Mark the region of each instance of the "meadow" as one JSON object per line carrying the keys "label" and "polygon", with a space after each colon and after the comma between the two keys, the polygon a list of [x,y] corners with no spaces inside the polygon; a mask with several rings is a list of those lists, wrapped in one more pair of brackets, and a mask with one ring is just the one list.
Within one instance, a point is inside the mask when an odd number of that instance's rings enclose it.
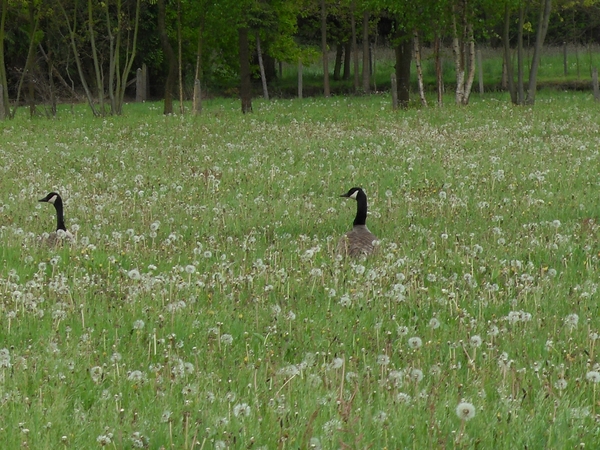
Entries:
{"label": "meadow", "polygon": [[[254,114],[241,115],[238,100],[207,100],[202,115],[162,116],[162,103],[127,104],[123,116],[94,119],[84,105],[60,110],[56,120],[28,119],[25,114],[0,124],[0,440],[3,448],[62,449],[102,448],[255,449],[593,448],[599,440],[600,366],[595,346],[600,334],[598,307],[600,123],[591,93],[539,92],[535,107],[514,107],[505,94],[474,95],[469,107],[456,107],[449,96],[444,107],[392,111],[388,94],[349,98],[254,101]],[[338,239],[351,228],[357,203],[338,197],[353,186],[363,186],[370,201],[369,228],[380,240],[377,253],[368,259],[344,260],[334,255]],[[55,229],[54,208],[38,200],[54,189],[63,195],[67,228],[77,237],[73,244],[50,248],[38,245],[38,236]]]}

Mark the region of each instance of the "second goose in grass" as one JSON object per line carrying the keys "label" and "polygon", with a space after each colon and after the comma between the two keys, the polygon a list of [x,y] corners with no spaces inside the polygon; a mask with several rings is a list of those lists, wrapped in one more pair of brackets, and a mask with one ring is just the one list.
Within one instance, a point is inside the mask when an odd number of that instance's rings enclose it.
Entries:
{"label": "second goose in grass", "polygon": [[64,239],[70,240],[74,238],[71,233],[66,228],[64,219],[63,204],[61,196],[55,192],[50,192],[47,196],[39,200],[39,202],[45,202],[50,203],[55,207],[57,220],[57,227],[55,232],[50,233],[46,238],[45,234],[41,239],[48,245],[56,245]]}
{"label": "second goose in grass", "polygon": [[354,187],[340,197],[351,198],[357,200],[357,212],[353,224],[353,229],[345,234],[340,240],[337,247],[337,252],[344,256],[356,257],[362,255],[368,255],[372,254],[375,248],[374,243],[377,239],[369,230],[366,225],[367,211],[367,196],[361,187]]}

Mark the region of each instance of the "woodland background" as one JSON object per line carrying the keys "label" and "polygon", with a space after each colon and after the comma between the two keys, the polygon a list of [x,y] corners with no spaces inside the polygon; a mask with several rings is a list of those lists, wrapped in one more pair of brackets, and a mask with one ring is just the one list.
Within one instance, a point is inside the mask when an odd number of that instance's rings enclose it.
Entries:
{"label": "woodland background", "polygon": [[[390,89],[389,75],[377,85],[376,66],[389,66],[397,81],[392,88],[401,106],[407,107],[415,91],[423,104],[426,92],[437,92],[440,104],[444,90],[453,89],[456,103],[468,104],[476,73],[478,49],[498,60],[500,78],[485,81],[491,88],[507,89],[514,104],[534,104],[539,66],[544,47],[564,51],[564,72],[567,76],[567,48],[576,49],[578,76],[593,77],[595,46],[600,39],[600,5],[597,1],[533,0],[430,0],[421,2],[389,0],[216,0],[0,0],[0,118],[13,118],[19,106],[28,106],[31,115],[56,115],[56,103],[87,101],[94,115],[121,114],[123,102],[133,99],[164,99],[164,113],[173,113],[173,100],[193,100],[193,111],[200,111],[202,96],[240,96],[244,113],[252,109],[252,95],[290,97],[304,94],[333,94],[368,93],[376,89]],[[423,75],[424,63],[428,64],[432,76]],[[579,56],[588,58],[580,71]],[[452,70],[444,70],[451,62]]]}

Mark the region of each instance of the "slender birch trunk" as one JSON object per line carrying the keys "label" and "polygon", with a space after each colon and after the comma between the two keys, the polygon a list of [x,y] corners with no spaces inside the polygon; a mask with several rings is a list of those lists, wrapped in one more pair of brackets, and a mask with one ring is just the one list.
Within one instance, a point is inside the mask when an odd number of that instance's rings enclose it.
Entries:
{"label": "slender birch trunk", "polygon": [[425,95],[422,66],[421,61],[421,53],[419,35],[417,28],[413,32],[413,40],[415,60],[417,75],[418,86],[420,99],[423,106],[427,106],[427,101]]}
{"label": "slender birch trunk", "polygon": [[322,59],[324,78],[323,85],[324,83],[324,96],[329,98],[330,94],[329,72],[328,63],[327,33],[326,21],[327,17],[326,5],[325,0],[321,0],[321,39]]}
{"label": "slender birch trunk", "polygon": [[264,64],[263,60],[259,34],[257,31],[256,41],[259,66],[261,77],[263,92],[263,96],[265,100],[269,100],[269,96],[267,83]]}

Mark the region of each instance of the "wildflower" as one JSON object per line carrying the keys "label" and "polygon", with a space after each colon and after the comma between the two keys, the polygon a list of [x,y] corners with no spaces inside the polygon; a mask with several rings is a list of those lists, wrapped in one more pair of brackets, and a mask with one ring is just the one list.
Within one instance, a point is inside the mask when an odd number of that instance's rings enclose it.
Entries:
{"label": "wildflower", "polygon": [[481,346],[482,344],[482,340],[480,336],[478,335],[473,335],[470,339],[470,343],[472,347],[477,348]]}
{"label": "wildflower", "polygon": [[11,366],[11,360],[9,350],[5,348],[1,349],[0,350],[0,368],[10,368]]}
{"label": "wildflower", "polygon": [[143,380],[143,373],[139,370],[135,370],[131,372],[130,372],[127,379],[130,381],[137,382],[139,382]]}
{"label": "wildflower", "polygon": [[340,420],[338,419],[331,419],[323,425],[323,430],[325,434],[329,436],[333,435],[333,433],[341,429],[342,428],[342,424]]}
{"label": "wildflower", "polygon": [[196,267],[195,266],[190,264],[185,267],[185,271],[189,274],[191,275],[191,274],[195,273],[196,269]]}
{"label": "wildflower", "polygon": [[456,413],[458,417],[462,421],[466,421],[471,420],[475,416],[476,412],[474,405],[470,403],[466,402],[460,402],[456,408]]}
{"label": "wildflower", "polygon": [[349,295],[348,294],[344,294],[341,298],[339,302],[339,304],[343,307],[348,307],[352,305],[352,302]]}
{"label": "wildflower", "polygon": [[420,369],[414,368],[413,368],[410,373],[410,378],[416,382],[416,383],[420,382],[423,378],[423,373]]}
{"label": "wildflower", "polygon": [[408,334],[409,330],[410,329],[406,326],[398,326],[397,329],[397,333],[401,336],[405,336]]}
{"label": "wildflower", "polygon": [[296,376],[300,374],[300,370],[297,365],[289,365],[279,369],[278,374],[282,375],[286,377],[291,377]]}
{"label": "wildflower", "polygon": [[90,375],[92,379],[95,383],[99,383],[101,380],[103,376],[103,371],[102,367],[98,366],[95,366],[90,369]]}
{"label": "wildflower", "polygon": [[554,385],[556,389],[561,390],[562,390],[566,389],[568,383],[567,382],[564,378],[559,378],[555,383]]}
{"label": "wildflower", "polygon": [[440,324],[440,322],[437,318],[433,317],[435,318],[430,319],[429,323],[429,327],[432,329],[436,329],[439,328]]}
{"label": "wildflower", "polygon": [[136,330],[140,330],[144,328],[145,324],[143,320],[136,320],[133,324],[133,329]]}
{"label": "wildflower", "polygon": [[133,280],[139,280],[141,277],[140,273],[137,269],[133,269],[127,272],[128,276],[128,277]]}
{"label": "wildflower", "polygon": [[422,346],[422,342],[421,338],[417,337],[412,337],[408,339],[408,344],[411,349],[418,349]]}
{"label": "wildflower", "polygon": [[384,423],[386,420],[388,416],[386,412],[382,411],[378,411],[373,418],[374,421],[380,423]]}
{"label": "wildflower", "polygon": [[101,435],[96,438],[97,442],[102,446],[106,446],[112,443],[112,439],[111,439],[110,435]]}
{"label": "wildflower", "polygon": [[172,413],[170,411],[166,411],[162,414],[161,418],[161,422],[166,423],[171,421],[171,417]]}
{"label": "wildflower", "polygon": [[331,368],[334,369],[338,369],[342,367],[344,362],[345,361],[341,358],[337,357],[336,359],[335,357],[331,364]]}
{"label": "wildflower", "polygon": [[579,318],[578,314],[573,313],[565,317],[564,322],[566,328],[570,330],[572,330],[576,328],[578,324]]}
{"label": "wildflower", "polygon": [[250,406],[246,403],[242,403],[240,404],[236,404],[233,409],[234,416],[236,417],[240,417],[249,416],[251,411]]}
{"label": "wildflower", "polygon": [[382,366],[385,366],[389,364],[390,360],[389,356],[382,354],[377,357],[377,363]]}
{"label": "wildflower", "polygon": [[223,334],[220,339],[222,344],[227,345],[231,345],[233,341],[233,336],[229,334]]}
{"label": "wildflower", "polygon": [[409,404],[411,402],[412,398],[410,395],[402,392],[401,392],[397,394],[396,399],[399,403]]}
{"label": "wildflower", "polygon": [[600,382],[600,372],[596,371],[589,371],[586,375],[586,379],[591,382],[596,383]]}

